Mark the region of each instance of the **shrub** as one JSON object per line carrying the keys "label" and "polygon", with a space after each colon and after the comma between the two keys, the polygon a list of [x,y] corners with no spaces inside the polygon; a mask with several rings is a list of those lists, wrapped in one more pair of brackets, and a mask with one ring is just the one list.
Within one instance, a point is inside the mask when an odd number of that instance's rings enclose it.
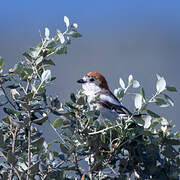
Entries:
{"label": "shrub", "polygon": [[[3,58],[0,59],[0,80],[1,98],[0,105],[6,115],[2,120],[0,130],[0,154],[2,158],[0,165],[0,171],[1,179],[73,179],[77,178],[82,180],[87,179],[126,179],[134,176],[138,179],[178,179],[180,159],[178,150],[175,146],[180,145],[180,133],[174,133],[172,130],[173,126],[172,121],[168,121],[163,117],[151,111],[148,104],[154,104],[161,107],[174,106],[173,100],[164,92],[167,91],[175,92],[176,88],[172,86],[167,86],[164,78],[157,74],[156,90],[155,94],[149,98],[145,96],[144,88],[140,88],[140,93],[130,93],[134,98],[135,110],[132,114],[137,114],[142,113],[147,115],[143,118],[134,119],[131,115],[126,121],[122,119],[113,124],[109,119],[104,119],[104,126],[100,125],[98,121],[99,112],[95,109],[91,110],[87,101],[87,97],[80,91],[76,94],[72,93],[70,96],[70,101],[63,104],[57,97],[53,97],[49,95],[46,89],[56,78],[51,75],[50,67],[55,65],[54,61],[48,57],[54,54],[67,54],[67,46],[71,44],[71,38],[76,38],[81,37],[77,30],[77,24],[70,25],[68,17],[63,17],[67,28],[63,33],[58,29],[56,36],[51,39],[49,29],[45,27],[45,36],[38,45],[23,53],[25,60],[17,63],[6,73],[2,72],[5,62]],[[128,85],[120,78],[120,87],[113,92],[121,102],[126,95],[129,88],[139,88],[140,84],[131,74],[128,79]],[[57,135],[57,139],[47,145],[42,133],[38,131],[37,125],[41,126],[44,122],[48,122]],[[52,147],[53,143],[58,143],[60,148],[59,152],[54,151]],[[52,122],[53,114],[57,119]]]}

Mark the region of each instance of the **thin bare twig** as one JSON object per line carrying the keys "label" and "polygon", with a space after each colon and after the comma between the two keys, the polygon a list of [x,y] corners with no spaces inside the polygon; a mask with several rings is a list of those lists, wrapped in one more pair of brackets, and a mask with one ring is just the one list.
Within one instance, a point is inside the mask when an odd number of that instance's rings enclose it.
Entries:
{"label": "thin bare twig", "polygon": [[74,154],[74,161],[76,168],[77,171],[81,178],[82,174],[79,167],[78,162],[78,157],[76,151]]}
{"label": "thin bare twig", "polygon": [[31,125],[32,125],[30,112],[28,111],[29,124],[28,129],[28,165],[27,178],[25,179],[29,180],[30,179],[30,175],[31,171],[30,172],[31,162]]}
{"label": "thin bare twig", "polygon": [[[14,154],[15,150],[16,142],[18,129],[17,126],[14,132],[12,132],[13,139],[12,144],[12,154]],[[12,180],[13,176],[13,171],[15,171],[15,168],[13,168],[13,164],[11,164],[12,171],[11,169],[10,172],[9,179]],[[18,175],[17,174],[17,176],[18,176]]]}

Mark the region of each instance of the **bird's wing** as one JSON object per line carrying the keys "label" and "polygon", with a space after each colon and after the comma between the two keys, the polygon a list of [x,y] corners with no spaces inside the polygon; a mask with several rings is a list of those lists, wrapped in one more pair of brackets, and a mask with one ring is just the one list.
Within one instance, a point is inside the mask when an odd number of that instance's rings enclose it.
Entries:
{"label": "bird's wing", "polygon": [[122,106],[118,99],[116,98],[112,92],[105,90],[104,90],[100,92],[100,98],[98,102],[101,105],[106,108],[110,110],[116,111],[118,114],[127,115],[132,115],[132,114],[126,107]]}

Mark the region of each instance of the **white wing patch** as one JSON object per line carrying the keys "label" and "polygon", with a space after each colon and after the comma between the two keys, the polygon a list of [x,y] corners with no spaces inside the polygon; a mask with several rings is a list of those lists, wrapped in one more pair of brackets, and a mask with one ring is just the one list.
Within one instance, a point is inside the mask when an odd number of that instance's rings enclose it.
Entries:
{"label": "white wing patch", "polygon": [[102,95],[101,93],[100,98],[102,101],[106,101],[112,103],[112,104],[120,106],[121,105],[120,102],[117,101],[117,100],[110,96],[103,94]]}

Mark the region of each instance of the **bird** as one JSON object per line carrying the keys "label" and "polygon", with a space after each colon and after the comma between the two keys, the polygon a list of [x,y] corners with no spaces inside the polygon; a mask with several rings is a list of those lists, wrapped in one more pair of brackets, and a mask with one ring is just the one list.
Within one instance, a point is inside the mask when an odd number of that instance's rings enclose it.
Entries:
{"label": "bird", "polygon": [[[82,84],[82,88],[84,93],[87,97],[88,104],[89,102],[90,104],[90,108],[94,109],[93,108],[95,105],[98,111],[99,109],[100,115],[100,119],[99,119],[102,124],[103,120],[104,119],[108,119],[111,121],[113,121],[119,119],[126,119],[129,117],[133,116],[133,114],[125,107],[121,104],[117,97],[113,94],[109,88],[108,84],[104,76],[98,72],[90,72],[85,75],[85,76],[78,80],[76,82]],[[93,101],[96,101],[95,104],[90,103]]]}

